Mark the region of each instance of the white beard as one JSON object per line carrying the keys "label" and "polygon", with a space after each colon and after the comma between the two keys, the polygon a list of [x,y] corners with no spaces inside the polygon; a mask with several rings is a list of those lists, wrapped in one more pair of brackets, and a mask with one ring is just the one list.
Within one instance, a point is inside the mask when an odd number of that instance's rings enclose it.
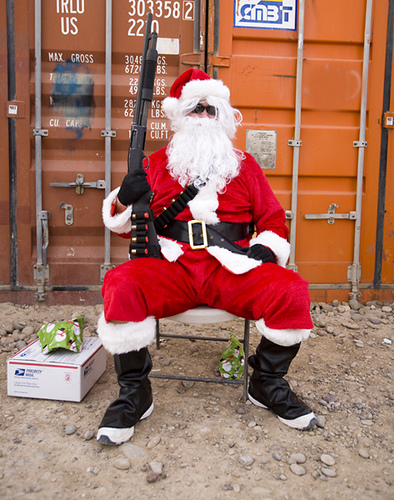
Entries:
{"label": "white beard", "polygon": [[183,187],[199,178],[211,188],[218,192],[223,192],[230,181],[238,175],[242,153],[234,150],[232,143],[221,125],[219,120],[206,117],[194,117],[186,116],[173,136],[168,148],[168,169],[172,177],[178,181]]}

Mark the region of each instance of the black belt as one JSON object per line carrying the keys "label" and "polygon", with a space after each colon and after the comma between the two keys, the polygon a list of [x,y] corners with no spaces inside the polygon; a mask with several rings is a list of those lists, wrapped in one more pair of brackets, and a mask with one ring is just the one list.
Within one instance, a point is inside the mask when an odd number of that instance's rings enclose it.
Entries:
{"label": "black belt", "polygon": [[241,223],[220,222],[214,225],[207,225],[204,221],[198,220],[185,221],[173,220],[170,224],[159,232],[160,235],[176,240],[180,242],[189,243],[192,249],[196,250],[203,249],[209,246],[218,246],[240,254],[245,254],[248,249],[235,244],[234,241],[244,240],[248,234],[248,225]]}

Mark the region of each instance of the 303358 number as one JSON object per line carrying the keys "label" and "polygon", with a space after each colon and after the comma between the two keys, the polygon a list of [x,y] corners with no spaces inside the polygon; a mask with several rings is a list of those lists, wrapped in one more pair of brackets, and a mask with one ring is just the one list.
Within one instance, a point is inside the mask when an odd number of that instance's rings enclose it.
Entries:
{"label": "303358 number", "polygon": [[159,33],[159,19],[167,19],[171,18],[176,19],[181,19],[187,21],[194,21],[194,1],[185,1],[181,2],[177,0],[129,0],[128,22],[130,25],[128,31],[128,36],[144,36],[145,17],[148,12],[152,13],[154,18],[152,22],[152,30]]}

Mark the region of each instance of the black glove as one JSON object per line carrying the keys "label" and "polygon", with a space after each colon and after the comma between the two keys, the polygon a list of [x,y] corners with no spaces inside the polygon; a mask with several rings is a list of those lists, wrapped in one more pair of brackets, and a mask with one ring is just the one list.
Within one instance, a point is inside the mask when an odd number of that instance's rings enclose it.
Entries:
{"label": "black glove", "polygon": [[120,189],[117,196],[120,202],[121,203],[126,206],[130,205],[146,192],[150,191],[152,189],[146,179],[146,172],[142,169],[134,172],[128,173],[124,178]]}
{"label": "black glove", "polygon": [[254,259],[259,260],[260,260],[264,263],[268,263],[269,262],[274,263],[276,262],[274,253],[267,247],[263,245],[259,244],[255,244],[250,247],[247,252],[247,256]]}

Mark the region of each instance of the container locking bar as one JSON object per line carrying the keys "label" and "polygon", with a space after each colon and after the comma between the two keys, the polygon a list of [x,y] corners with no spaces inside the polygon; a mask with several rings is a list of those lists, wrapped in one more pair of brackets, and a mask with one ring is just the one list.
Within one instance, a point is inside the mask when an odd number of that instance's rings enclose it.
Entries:
{"label": "container locking bar", "polygon": [[50,187],[76,187],[76,194],[83,194],[84,188],[88,188],[105,189],[106,185],[105,180],[99,180],[96,182],[85,182],[83,174],[78,174],[75,182],[52,183],[50,183]]}
{"label": "container locking bar", "polygon": [[334,224],[335,219],[344,219],[357,220],[357,212],[352,211],[348,213],[342,213],[344,214],[335,213],[335,209],[339,206],[334,203],[329,205],[328,212],[327,214],[305,214],[305,219],[326,219],[328,224]]}

